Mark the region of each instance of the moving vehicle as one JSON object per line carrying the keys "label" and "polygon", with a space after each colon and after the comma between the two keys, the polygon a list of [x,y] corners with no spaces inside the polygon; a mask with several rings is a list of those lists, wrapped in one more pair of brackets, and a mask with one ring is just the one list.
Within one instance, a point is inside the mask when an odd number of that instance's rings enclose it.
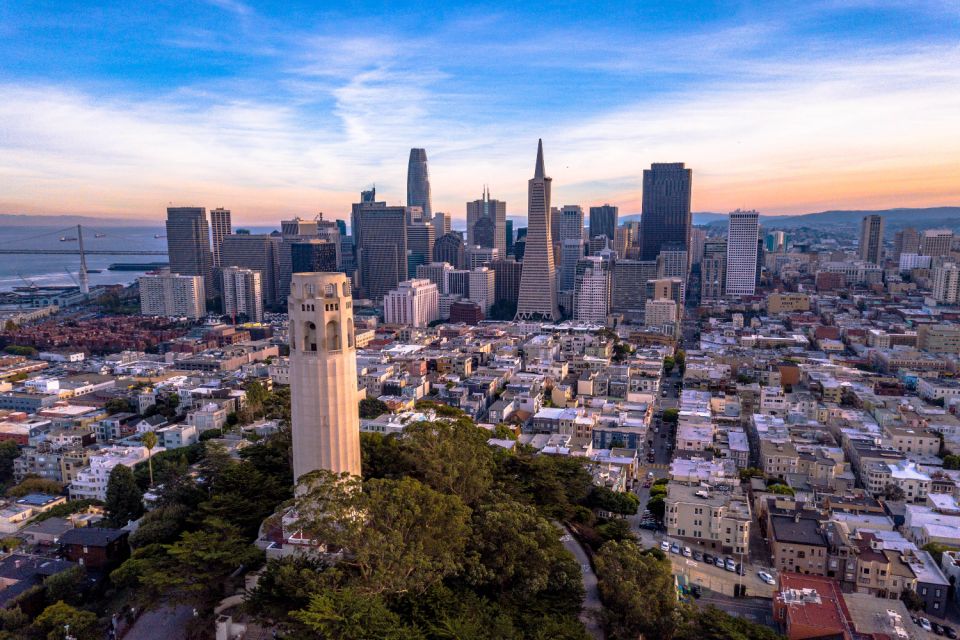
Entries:
{"label": "moving vehicle", "polygon": [[736,565],[735,561],[731,558],[725,558],[725,569],[732,572],[736,571]]}
{"label": "moving vehicle", "polygon": [[775,585],[776,582],[772,575],[766,572],[762,571],[758,571],[757,574],[760,579],[764,582],[769,585]]}

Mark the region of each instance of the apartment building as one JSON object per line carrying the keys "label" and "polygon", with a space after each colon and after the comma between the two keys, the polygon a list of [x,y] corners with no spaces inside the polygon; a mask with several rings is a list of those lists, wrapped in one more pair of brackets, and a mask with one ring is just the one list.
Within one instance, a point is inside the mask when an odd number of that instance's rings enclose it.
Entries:
{"label": "apartment building", "polygon": [[699,487],[669,483],[665,517],[668,536],[684,539],[699,545],[726,553],[743,554],[748,553],[751,516],[749,501],[738,491],[717,492]]}

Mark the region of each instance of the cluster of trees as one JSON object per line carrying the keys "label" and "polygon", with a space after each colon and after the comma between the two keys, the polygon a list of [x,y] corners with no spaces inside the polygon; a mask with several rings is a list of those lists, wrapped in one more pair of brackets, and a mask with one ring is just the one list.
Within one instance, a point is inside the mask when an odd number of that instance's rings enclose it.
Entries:
{"label": "cluster of trees", "polygon": [[660,478],[654,482],[649,491],[649,499],[646,507],[652,515],[659,519],[663,519],[665,512],[665,499],[668,493],[667,486],[669,480],[666,478]]}
{"label": "cluster of trees", "polygon": [[296,637],[326,637],[347,640],[374,638],[420,639],[437,638],[533,638],[584,639],[586,633],[577,618],[583,595],[581,569],[559,540],[562,532],[556,521],[572,519],[592,501],[626,512],[637,507],[593,492],[589,476],[578,461],[495,449],[486,444],[490,435],[456,410],[445,408],[443,419],[409,425],[403,438],[362,433],[363,480],[317,472],[304,480],[305,494],[297,501],[298,525],[332,552],[346,550],[337,562],[328,565],[317,559],[293,558],[269,562],[248,604],[252,612]]}

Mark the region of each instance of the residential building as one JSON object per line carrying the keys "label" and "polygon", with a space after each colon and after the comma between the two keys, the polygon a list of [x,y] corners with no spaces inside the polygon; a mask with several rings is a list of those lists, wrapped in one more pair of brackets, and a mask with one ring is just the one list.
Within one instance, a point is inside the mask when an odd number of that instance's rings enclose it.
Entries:
{"label": "residential building", "polygon": [[496,281],[495,272],[491,269],[485,266],[470,269],[469,276],[469,287],[468,298],[481,307],[485,317],[488,313],[495,301],[496,287]]}
{"label": "residential building", "polygon": [[749,502],[739,491],[720,491],[670,482],[666,499],[665,522],[669,536],[691,541],[703,547],[737,555],[748,553],[752,517]]}
{"label": "residential building", "polygon": [[154,275],[145,275],[137,279],[140,292],[141,311],[142,315],[159,316],[183,316],[193,319],[203,318],[206,311],[205,283],[203,277],[196,275],[182,275],[170,273],[162,273]]}
{"label": "residential building", "polygon": [[224,313],[232,318],[243,317],[252,322],[261,322],[263,318],[263,298],[261,276],[260,272],[249,269],[237,267],[224,267],[222,271]]}
{"label": "residential building", "polygon": [[608,312],[611,287],[611,276],[608,263],[596,256],[589,256],[579,260],[575,281],[574,309],[573,318],[582,322],[605,323]]}
{"label": "residential building", "polygon": [[220,253],[224,237],[232,234],[231,211],[223,208],[217,208],[210,211],[210,223],[212,238],[212,266],[216,268],[221,266],[221,255]]}
{"label": "residential building", "polygon": [[935,257],[946,256],[951,252],[954,236],[952,231],[948,229],[929,229],[924,231],[920,239],[920,252],[922,255]]}

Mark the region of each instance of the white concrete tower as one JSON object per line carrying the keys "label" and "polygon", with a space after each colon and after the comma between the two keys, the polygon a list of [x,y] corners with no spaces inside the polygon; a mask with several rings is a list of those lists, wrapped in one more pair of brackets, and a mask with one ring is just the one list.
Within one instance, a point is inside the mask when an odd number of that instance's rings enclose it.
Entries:
{"label": "white concrete tower", "polygon": [[304,475],[319,469],[361,476],[361,463],[359,437],[358,391],[352,300],[348,278],[343,273],[297,273],[292,275],[291,289],[288,301],[290,353],[291,411],[293,447],[293,469],[295,482]]}

